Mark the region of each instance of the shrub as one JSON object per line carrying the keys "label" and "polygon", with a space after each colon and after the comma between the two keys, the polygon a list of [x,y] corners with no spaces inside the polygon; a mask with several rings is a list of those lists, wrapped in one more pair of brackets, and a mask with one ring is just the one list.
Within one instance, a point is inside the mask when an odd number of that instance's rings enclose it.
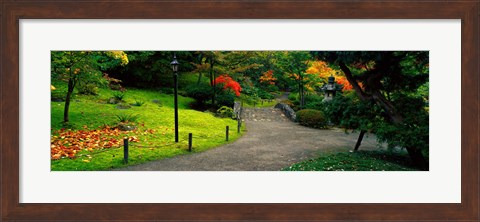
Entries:
{"label": "shrub", "polygon": [[271,94],[265,91],[261,90],[258,91],[258,96],[262,99],[274,99],[274,96]]}
{"label": "shrub", "polygon": [[187,96],[195,99],[198,104],[204,104],[205,102],[206,101],[212,97],[213,93],[212,87],[207,84],[198,84],[200,85],[195,84],[193,85],[189,85],[186,89],[186,94]]}
{"label": "shrub", "polygon": [[120,115],[115,115],[119,121],[119,122],[123,123],[136,122],[139,117],[139,115],[127,114],[118,114]]}
{"label": "shrub", "polygon": [[99,88],[98,90],[98,88],[95,84],[91,83],[88,83],[84,84],[78,84],[77,91],[78,89],[78,93],[86,95],[98,95]]}
{"label": "shrub", "polygon": [[108,83],[108,87],[113,90],[118,90],[123,91],[126,89],[119,83],[123,82],[120,80],[115,78],[109,77],[107,73],[104,73],[103,79],[104,78]]}
{"label": "shrub", "polygon": [[228,107],[233,107],[234,105],[235,98],[235,94],[233,92],[229,91],[224,91],[216,95],[216,101],[217,107],[227,106]]}
{"label": "shrub", "polygon": [[290,93],[288,96],[288,100],[293,101],[291,102],[295,101],[298,101],[299,97],[299,94],[297,93]]}
{"label": "shrub", "polygon": [[234,118],[234,113],[232,108],[231,107],[223,106],[222,107],[218,109],[216,113],[217,115],[218,116],[222,118]]}
{"label": "shrub", "polygon": [[136,99],[134,103],[131,105],[136,106],[141,106],[146,102],[142,100],[138,100]]}
{"label": "shrub", "polygon": [[308,93],[310,94],[305,94],[305,104],[308,105],[310,103],[321,103],[323,101],[324,97],[315,93]]}
{"label": "shrub", "polygon": [[322,129],[327,128],[327,122],[324,116],[323,112],[322,112],[318,110],[309,109],[305,109],[297,112],[296,111],[297,120],[299,124],[304,126]]}
{"label": "shrub", "polygon": [[275,85],[269,85],[266,87],[266,91],[271,92],[275,92],[279,91],[279,88]]}
{"label": "shrub", "polygon": [[186,91],[184,90],[179,90],[177,91],[178,95],[186,97],[188,97],[188,95]]}
{"label": "shrub", "polygon": [[174,89],[171,87],[164,87],[166,88],[161,88],[160,91],[161,93],[168,94],[172,94],[174,93]]}
{"label": "shrub", "polygon": [[305,97],[305,108],[308,109],[313,109],[317,110],[324,111],[325,107],[325,103],[323,101],[324,97],[316,94],[307,94]]}
{"label": "shrub", "polygon": [[113,94],[113,98],[115,98],[115,100],[119,101],[123,101],[123,100],[125,97],[125,93],[120,91],[114,91]]}

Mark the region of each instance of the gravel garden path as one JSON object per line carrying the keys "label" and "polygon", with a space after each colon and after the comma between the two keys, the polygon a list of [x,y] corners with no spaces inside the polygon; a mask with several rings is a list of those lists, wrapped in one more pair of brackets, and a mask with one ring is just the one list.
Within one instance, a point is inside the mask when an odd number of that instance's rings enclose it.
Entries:
{"label": "gravel garden path", "polygon": [[[277,171],[298,162],[312,158],[322,153],[337,152],[347,152],[352,149],[359,133],[345,133],[343,129],[318,130],[301,126],[287,119],[279,109],[271,108],[244,108],[244,119],[247,131],[243,136],[234,142],[204,152],[188,154],[118,169],[122,171]],[[366,134],[359,150],[368,150],[379,149],[374,135]]]}

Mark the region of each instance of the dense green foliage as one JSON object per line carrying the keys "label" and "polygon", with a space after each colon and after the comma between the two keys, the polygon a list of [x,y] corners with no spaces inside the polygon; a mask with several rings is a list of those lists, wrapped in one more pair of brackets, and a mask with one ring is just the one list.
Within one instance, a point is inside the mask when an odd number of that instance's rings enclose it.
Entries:
{"label": "dense green foliage", "polygon": [[219,108],[216,113],[217,115],[218,116],[222,118],[234,118],[234,113],[232,108],[225,106],[223,106]]}
{"label": "dense green foliage", "polygon": [[322,59],[339,68],[345,75],[348,81],[352,86],[358,99],[344,100],[335,104],[341,104],[349,110],[362,109],[353,116],[343,115],[339,118],[345,117],[349,119],[337,121],[355,128],[372,128],[380,141],[388,143],[390,147],[402,147],[406,149],[414,162],[422,169],[428,169],[428,124],[428,95],[425,90],[428,84],[429,65],[428,52],[424,51],[411,52],[407,51],[398,52],[385,51],[381,52],[316,52],[317,59]]}
{"label": "dense green foliage", "polygon": [[123,51],[108,51],[104,52],[96,51],[51,51],[51,82],[57,82],[62,81],[67,83],[64,108],[63,120],[64,124],[69,122],[69,109],[70,103],[74,90],[77,85],[80,87],[79,92],[85,94],[91,94],[96,95],[98,92],[98,86],[104,86],[109,83],[103,76],[103,72],[109,68],[128,64],[128,57]]}
{"label": "dense green foliage", "polygon": [[186,89],[187,96],[188,96],[195,99],[195,101],[199,104],[205,104],[206,101],[211,98],[213,94],[213,90],[212,87],[207,84],[196,84],[194,85],[189,85]]}
{"label": "dense green foliage", "polygon": [[216,100],[216,107],[221,107],[223,106],[232,107],[234,106],[235,98],[236,98],[234,93],[230,91],[219,91],[221,92],[217,93]]}
{"label": "dense green foliage", "polygon": [[363,101],[359,99],[355,95],[351,93],[346,95],[337,95],[333,100],[324,103],[322,108],[328,120],[334,124],[344,128],[350,129],[367,130],[374,130],[374,122],[381,121],[381,109],[374,105],[373,101]]}
{"label": "dense green foliage", "polygon": [[310,109],[304,109],[296,112],[297,121],[298,121],[300,125],[316,128],[323,129],[327,127],[327,122],[322,111]]}
{"label": "dense green foliage", "polygon": [[[173,87],[173,72],[170,63],[173,57],[173,52],[165,51],[126,51],[130,62],[125,67],[121,67],[110,69],[109,73],[111,76],[122,80],[122,84],[126,86],[142,88],[148,88]],[[191,52],[179,51],[181,52],[177,52],[177,59],[180,64],[179,69],[179,82],[184,76],[183,74],[191,72],[194,68],[190,61],[194,59],[193,53]],[[180,83],[179,86],[183,86]]]}

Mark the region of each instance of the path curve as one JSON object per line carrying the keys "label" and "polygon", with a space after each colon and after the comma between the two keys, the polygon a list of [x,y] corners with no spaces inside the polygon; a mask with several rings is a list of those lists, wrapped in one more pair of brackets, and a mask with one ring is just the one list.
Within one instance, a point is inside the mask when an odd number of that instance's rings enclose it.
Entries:
{"label": "path curve", "polygon": [[[116,169],[122,171],[276,171],[301,161],[312,158],[323,152],[330,152],[349,151],[355,144],[359,133],[351,133],[347,134],[341,129],[320,130],[304,127],[288,120],[279,109],[271,108],[244,108],[244,116],[247,132],[235,142],[228,144],[199,153],[187,154],[127,167]],[[368,134],[364,138],[360,150],[366,150],[379,149],[374,135]]]}

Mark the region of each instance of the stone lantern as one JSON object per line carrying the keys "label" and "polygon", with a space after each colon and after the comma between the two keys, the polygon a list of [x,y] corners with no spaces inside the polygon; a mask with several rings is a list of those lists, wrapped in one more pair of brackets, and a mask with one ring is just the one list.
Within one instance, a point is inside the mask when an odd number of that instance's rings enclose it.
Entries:
{"label": "stone lantern", "polygon": [[328,101],[332,100],[336,93],[339,89],[339,87],[335,82],[335,76],[334,78],[332,74],[329,78],[328,76],[328,82],[321,88],[324,93],[324,97],[323,101]]}

